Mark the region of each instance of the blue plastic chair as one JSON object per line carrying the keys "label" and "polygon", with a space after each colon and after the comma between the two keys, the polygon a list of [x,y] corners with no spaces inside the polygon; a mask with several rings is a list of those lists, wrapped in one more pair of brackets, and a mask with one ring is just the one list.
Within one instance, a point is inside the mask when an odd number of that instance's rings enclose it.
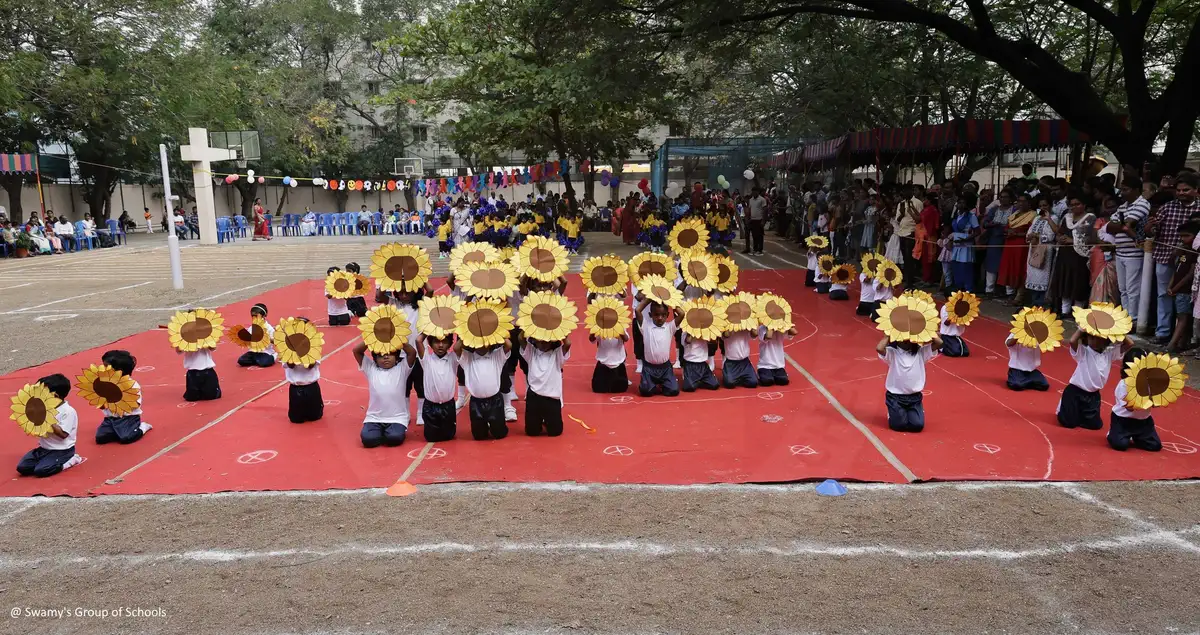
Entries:
{"label": "blue plastic chair", "polygon": [[345,235],[347,226],[347,217],[349,213],[343,213],[341,214],[334,214],[336,225],[336,235]]}
{"label": "blue plastic chair", "polygon": [[379,212],[373,212],[372,219],[369,228],[369,233],[376,235],[381,235],[383,228],[383,215]]}
{"label": "blue plastic chair", "polygon": [[300,224],[302,220],[302,215],[298,214],[294,214],[288,222],[287,220],[287,226],[292,236],[300,236]]}
{"label": "blue plastic chair", "polygon": [[282,222],[280,227],[281,235],[288,236],[290,231],[290,227],[292,220],[292,214],[284,213],[283,215]]}
{"label": "blue plastic chair", "polygon": [[113,239],[115,244],[126,244],[126,234],[118,220],[114,219],[108,219],[106,225],[107,223],[108,232]]}
{"label": "blue plastic chair", "polygon": [[219,243],[228,242],[234,242],[236,238],[236,234],[233,223],[235,222],[229,217],[221,217],[217,219],[217,231]]}
{"label": "blue plastic chair", "polygon": [[246,237],[247,233],[247,222],[245,216],[239,214],[231,218],[234,222],[234,228],[237,232],[236,235],[240,237]]}
{"label": "blue plastic chair", "polygon": [[331,235],[333,231],[333,225],[332,214],[327,213],[317,214],[317,235]]}
{"label": "blue plastic chair", "polygon": [[272,214],[264,214],[264,219],[266,223],[267,227],[267,236],[273,236],[274,227],[273,222],[274,218]]}
{"label": "blue plastic chair", "polygon": [[85,225],[83,221],[77,221],[74,223],[75,229],[75,240],[77,250],[81,250],[85,247],[89,250],[93,249],[95,239],[86,235]]}

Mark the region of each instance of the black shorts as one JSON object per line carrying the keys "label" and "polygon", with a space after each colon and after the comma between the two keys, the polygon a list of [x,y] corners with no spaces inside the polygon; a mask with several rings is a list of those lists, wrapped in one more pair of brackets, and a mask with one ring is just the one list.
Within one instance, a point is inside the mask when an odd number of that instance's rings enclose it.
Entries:
{"label": "black shorts", "polygon": [[312,384],[302,385],[289,385],[289,401],[288,418],[293,423],[302,423],[316,421],[323,417],[323,399],[320,388],[319,383],[313,382]]}
{"label": "black shorts", "polygon": [[221,398],[221,390],[215,368],[200,370],[188,370],[186,374],[184,400],[189,402],[213,400]]}

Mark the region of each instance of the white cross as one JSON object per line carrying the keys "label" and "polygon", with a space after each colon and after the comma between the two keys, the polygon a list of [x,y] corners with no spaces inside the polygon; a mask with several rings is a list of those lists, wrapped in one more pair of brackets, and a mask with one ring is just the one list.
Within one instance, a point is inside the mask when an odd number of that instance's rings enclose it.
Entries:
{"label": "white cross", "polygon": [[213,148],[208,145],[208,131],[203,128],[188,128],[190,145],[181,146],[180,151],[181,159],[192,164],[192,169],[201,244],[217,245],[217,238],[215,216],[215,206],[210,162],[232,160],[236,159],[236,151],[222,148]]}

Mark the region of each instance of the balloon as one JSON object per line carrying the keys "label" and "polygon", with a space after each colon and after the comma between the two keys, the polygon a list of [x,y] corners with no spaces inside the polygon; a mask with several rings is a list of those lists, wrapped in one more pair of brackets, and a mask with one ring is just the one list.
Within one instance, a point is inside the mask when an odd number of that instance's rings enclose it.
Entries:
{"label": "balloon", "polygon": [[753,170],[748,169],[743,172],[743,177],[748,180],[754,179],[755,174]]}
{"label": "balloon", "polygon": [[347,189],[347,181],[343,180],[339,182],[339,185],[338,189],[339,191],[343,191]]}
{"label": "balloon", "polygon": [[387,187],[388,191],[395,191],[397,188],[397,182],[394,180],[389,180],[387,183]]}
{"label": "balloon", "polygon": [[284,176],[282,180],[283,185],[288,186],[290,186],[291,182],[291,177],[289,176]]}
{"label": "balloon", "polygon": [[233,175],[229,175],[225,177],[225,183],[230,185],[233,181]]}
{"label": "balloon", "polygon": [[259,178],[258,176],[258,183],[260,184],[264,184],[265,182],[265,178],[260,176]]}
{"label": "balloon", "polygon": [[250,169],[249,168],[246,173],[247,178],[253,178],[255,174],[254,170]]}
{"label": "balloon", "polygon": [[366,181],[365,183],[364,181],[364,191],[368,191],[372,190],[374,184],[370,181]]}
{"label": "balloon", "polygon": [[298,181],[294,180],[291,180],[289,184],[290,187],[294,188],[298,186]]}
{"label": "balloon", "polygon": [[610,182],[609,179],[610,178],[606,175],[602,175],[600,181],[601,181],[601,185],[605,187],[608,187]]}

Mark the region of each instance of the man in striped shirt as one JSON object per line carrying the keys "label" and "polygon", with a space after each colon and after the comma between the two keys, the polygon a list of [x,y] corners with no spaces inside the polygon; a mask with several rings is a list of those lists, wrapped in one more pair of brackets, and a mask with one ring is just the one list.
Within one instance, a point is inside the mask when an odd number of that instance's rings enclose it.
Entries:
{"label": "man in striped shirt", "polygon": [[1126,176],[1120,188],[1123,201],[1105,229],[1116,249],[1116,269],[1122,305],[1133,320],[1136,322],[1140,297],[1143,252],[1141,244],[1145,237],[1144,226],[1150,211],[1150,203],[1141,195],[1142,183],[1137,176]]}
{"label": "man in striped shirt", "polygon": [[1155,235],[1153,254],[1155,269],[1158,315],[1156,329],[1156,341],[1162,345],[1168,342],[1174,326],[1177,297],[1169,295],[1170,282],[1175,272],[1175,249],[1179,242],[1179,227],[1195,214],[1200,213],[1200,203],[1197,199],[1197,187],[1200,182],[1194,172],[1181,172],[1176,179],[1175,199],[1163,205],[1147,224],[1146,231]]}

